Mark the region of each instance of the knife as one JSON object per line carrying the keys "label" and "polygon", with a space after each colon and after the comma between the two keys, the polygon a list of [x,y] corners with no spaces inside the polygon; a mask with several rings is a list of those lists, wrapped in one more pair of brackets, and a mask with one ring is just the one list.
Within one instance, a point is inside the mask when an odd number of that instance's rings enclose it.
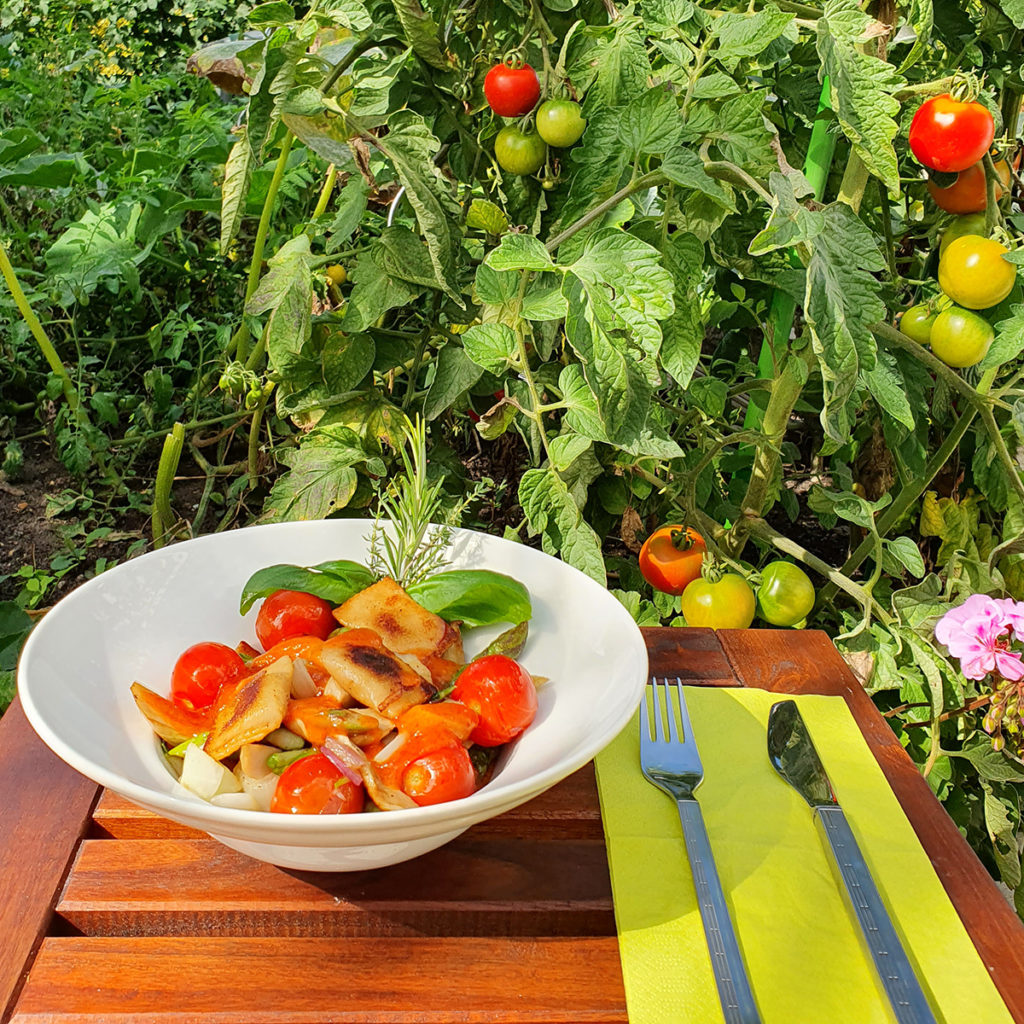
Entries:
{"label": "knife", "polygon": [[883,986],[900,1024],[935,1024],[936,1020],[886,910],[844,813],[839,804],[795,701],[787,700],[773,704],[769,716],[767,737],[769,758],[776,771],[801,794],[820,820],[855,915],[862,930]]}

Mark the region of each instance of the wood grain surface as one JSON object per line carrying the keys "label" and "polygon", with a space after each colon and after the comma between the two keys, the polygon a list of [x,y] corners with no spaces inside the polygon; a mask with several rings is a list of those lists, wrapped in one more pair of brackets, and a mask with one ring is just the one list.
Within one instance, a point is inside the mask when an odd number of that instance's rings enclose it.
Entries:
{"label": "wood grain surface", "polygon": [[[5,829],[0,832],[0,987],[3,1024],[243,1024],[301,1024],[334,1021],[356,1024],[622,1024],[626,1013],[597,792],[591,764],[528,804],[475,827],[442,849],[389,869],[343,874],[290,872],[246,858],[193,830],[162,819],[106,791],[93,808],[97,788],[57,760],[38,742],[16,705],[0,722],[0,790],[4,795]],[[1017,1021],[1024,1024],[1024,930],[824,633],[752,630],[728,632],[661,628],[645,630],[651,672],[702,685],[758,687],[781,693],[818,692],[844,696]]]}

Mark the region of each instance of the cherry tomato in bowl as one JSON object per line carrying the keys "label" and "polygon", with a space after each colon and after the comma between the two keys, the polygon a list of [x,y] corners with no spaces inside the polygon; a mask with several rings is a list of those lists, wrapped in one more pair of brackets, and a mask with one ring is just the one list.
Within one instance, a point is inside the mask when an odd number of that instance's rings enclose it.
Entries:
{"label": "cherry tomato in bowl", "polygon": [[687,587],[700,576],[707,542],[695,530],[679,525],[667,525],[654,531],[643,544],[639,556],[639,567],[644,577],[655,589],[674,595],[682,594]]}
{"label": "cherry tomato in bowl", "polygon": [[525,730],[534,720],[538,705],[535,686],[529,673],[513,659],[503,655],[488,655],[469,663],[456,678],[451,696],[453,700],[464,704],[479,715],[479,722],[469,736],[471,742],[483,746],[496,746],[509,742]]}
{"label": "cherry tomato in bowl", "polygon": [[325,640],[337,626],[332,607],[328,602],[314,595],[299,591],[279,590],[269,595],[263,602],[256,619],[255,632],[265,651],[291,637],[310,636]]}
{"label": "cherry tomato in bowl", "polygon": [[587,123],[581,114],[579,104],[567,99],[548,99],[538,109],[535,119],[537,132],[547,145],[564,148],[574,145],[582,135]]}
{"label": "cherry tomato in bowl", "polygon": [[979,102],[957,100],[947,93],[932,97],[924,101],[915,113],[909,131],[909,144],[914,156],[925,166],[941,172],[960,172],[982,160],[992,144],[995,131],[994,120],[990,112]]}
{"label": "cherry tomato in bowl", "polygon": [[547,151],[546,145],[539,135],[533,132],[525,133],[516,126],[510,125],[503,128],[498,134],[495,140],[495,155],[500,167],[509,173],[523,176],[533,174],[543,166]]}
{"label": "cherry tomato in bowl", "polygon": [[530,112],[540,98],[540,85],[535,70],[528,64],[513,66],[503,62],[492,67],[488,72],[484,81],[484,95],[493,112],[503,117],[520,117]]}
{"label": "cherry tomato in bowl", "polygon": [[749,627],[753,621],[756,605],[754,591],[744,578],[734,573],[726,573],[717,581],[702,578],[694,581],[683,592],[681,601],[682,611],[688,625],[720,629]]}
{"label": "cherry tomato in bowl", "polygon": [[994,339],[994,330],[987,320],[972,311],[953,306],[938,315],[932,327],[930,342],[933,353],[950,367],[963,368],[975,365],[985,356]]}
{"label": "cherry tomato in bowl", "polygon": [[363,787],[354,785],[324,754],[319,752],[299,759],[288,766],[281,775],[274,790],[270,808],[272,812],[291,814],[358,813],[363,810],[365,797]]}
{"label": "cherry tomato in bowl", "polygon": [[1009,295],[1016,280],[1016,266],[1003,258],[1008,250],[999,242],[976,235],[964,235],[950,243],[940,258],[938,274],[939,283],[943,290],[956,304],[971,309],[986,309],[996,305]]}
{"label": "cherry tomato in bowl", "polygon": [[[947,187],[940,187],[934,180],[929,180],[927,186],[930,195],[938,207],[949,214],[966,215],[984,212],[987,206],[987,189],[984,163],[978,162],[959,173],[953,183]],[[1001,183],[997,183],[995,189],[995,200],[999,200],[1010,185],[1010,171],[1006,160],[1000,160],[994,164]]]}
{"label": "cherry tomato in bowl", "polygon": [[762,619],[774,625],[781,626],[795,626],[804,620],[813,608],[816,596],[814,586],[808,575],[799,567],[790,562],[774,561],[761,569],[761,582],[758,588],[757,597]]}
{"label": "cherry tomato in bowl", "polygon": [[402,780],[402,790],[419,805],[424,806],[461,799],[472,794],[476,787],[476,771],[466,749],[460,745],[451,745],[439,749],[414,760],[405,771]]}
{"label": "cherry tomato in bowl", "polygon": [[191,646],[179,656],[172,671],[171,684],[171,698],[179,704],[198,710],[211,707],[223,686],[231,684],[248,673],[246,664],[236,651],[223,644],[215,642],[202,642]]}

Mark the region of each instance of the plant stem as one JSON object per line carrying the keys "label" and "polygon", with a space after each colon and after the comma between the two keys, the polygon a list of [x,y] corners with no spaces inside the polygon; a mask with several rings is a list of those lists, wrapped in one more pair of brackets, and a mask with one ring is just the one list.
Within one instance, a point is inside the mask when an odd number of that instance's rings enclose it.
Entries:
{"label": "plant stem", "polygon": [[763,514],[769,491],[779,469],[781,444],[785,436],[794,407],[802,391],[808,375],[806,363],[801,356],[790,354],[783,361],[772,383],[769,400],[763,416],[761,428],[762,436],[756,447],[750,480],[740,506],[741,515],[730,531],[726,545],[733,557],[740,555],[746,542],[746,525],[749,519],[759,519]]}
{"label": "plant stem", "polygon": [[[291,147],[294,141],[294,136],[289,130],[283,139],[279,156],[263,207],[254,243],[251,261],[243,303],[243,311],[256,290],[261,275],[263,256],[271,219],[277,196],[285,171]],[[243,322],[229,343],[227,354],[234,353],[239,361],[245,362],[248,357],[250,333],[249,327],[243,316]]]}
{"label": "plant stem", "polygon": [[327,175],[315,208],[311,215],[309,224],[307,227],[307,233],[312,233],[315,221],[324,213],[326,209],[334,189],[337,177],[337,170],[335,164],[332,163],[328,169]]}
{"label": "plant stem", "polygon": [[546,249],[553,254],[562,243],[593,222],[624,199],[633,194],[647,188],[660,186],[667,183],[668,179],[660,172],[654,171],[635,179],[590,210],[567,228],[546,243]]}
{"label": "plant stem", "polygon": [[530,365],[523,329],[523,320],[520,314],[531,274],[529,270],[522,270],[516,308],[517,310],[516,325],[513,331],[516,340],[519,368],[531,398],[532,409],[522,411],[533,420],[540,436],[541,444],[550,463],[551,457],[541,412],[543,405]]}
{"label": "plant stem", "polygon": [[76,388],[67,369],[62,362],[55,348],[38,319],[21,287],[2,241],[0,241],[0,270],[17,308],[37,343],[51,370],[60,381],[65,399],[70,410],[80,422],[88,423],[86,411],[81,406]]}
{"label": "plant stem", "polygon": [[996,225],[1002,219],[996,196],[997,183],[1001,184],[997,170],[990,154],[986,153],[983,159],[983,164],[985,173],[986,189],[985,226],[986,237],[990,237]]}
{"label": "plant stem", "polygon": [[185,439],[185,432],[181,423],[175,423],[170,432],[166,435],[155,481],[152,514],[153,547],[158,548],[164,545],[168,533],[174,521],[174,515],[170,503],[170,495]]}
{"label": "plant stem", "polygon": [[259,439],[263,415],[268,400],[273,390],[273,385],[265,387],[253,412],[249,433],[247,455],[247,468],[249,480],[249,488],[254,491],[259,482]]}
{"label": "plant stem", "polygon": [[334,66],[321,87],[321,92],[327,95],[342,75],[348,70],[357,58],[381,41],[372,37],[368,37],[355,44],[338,64]]}

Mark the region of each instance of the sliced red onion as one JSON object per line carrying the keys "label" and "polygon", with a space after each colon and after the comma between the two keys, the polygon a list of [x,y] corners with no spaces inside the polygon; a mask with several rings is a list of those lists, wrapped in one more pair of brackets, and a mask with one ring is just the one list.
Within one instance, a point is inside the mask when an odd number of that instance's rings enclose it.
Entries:
{"label": "sliced red onion", "polygon": [[350,741],[347,737],[335,735],[327,738],[321,748],[323,754],[347,779],[355,785],[363,785],[363,780],[359,770],[369,762],[364,753]]}
{"label": "sliced red onion", "polygon": [[378,752],[373,759],[375,762],[382,763],[386,761],[404,745],[408,738],[408,734],[401,732],[396,732],[396,735],[389,740]]}

